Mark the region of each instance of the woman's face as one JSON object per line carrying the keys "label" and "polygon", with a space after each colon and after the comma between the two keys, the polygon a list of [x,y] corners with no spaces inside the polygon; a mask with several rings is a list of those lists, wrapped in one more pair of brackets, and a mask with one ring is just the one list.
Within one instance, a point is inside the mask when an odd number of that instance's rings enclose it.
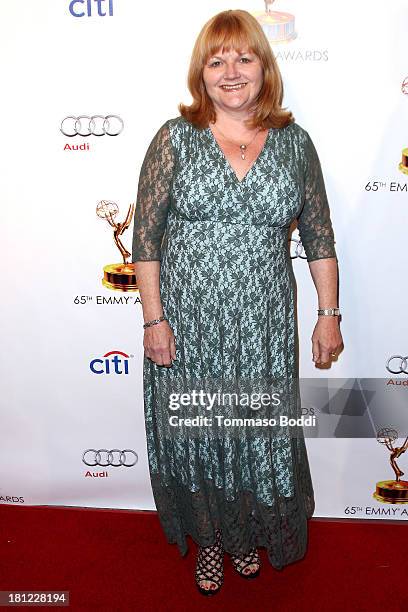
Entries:
{"label": "woman's face", "polygon": [[207,92],[216,107],[226,112],[249,111],[261,89],[263,82],[263,69],[258,56],[246,49],[240,53],[234,50],[224,52],[220,49],[206,61],[203,71],[203,78]]}

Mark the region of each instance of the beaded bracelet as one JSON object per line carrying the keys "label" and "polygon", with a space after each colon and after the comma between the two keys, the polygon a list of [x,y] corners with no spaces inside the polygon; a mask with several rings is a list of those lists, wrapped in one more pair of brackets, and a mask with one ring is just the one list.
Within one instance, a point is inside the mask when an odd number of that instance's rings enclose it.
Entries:
{"label": "beaded bracelet", "polygon": [[164,316],[162,316],[157,319],[153,320],[152,320],[143,324],[143,327],[144,329],[151,326],[159,323],[164,320],[166,320],[168,319]]}

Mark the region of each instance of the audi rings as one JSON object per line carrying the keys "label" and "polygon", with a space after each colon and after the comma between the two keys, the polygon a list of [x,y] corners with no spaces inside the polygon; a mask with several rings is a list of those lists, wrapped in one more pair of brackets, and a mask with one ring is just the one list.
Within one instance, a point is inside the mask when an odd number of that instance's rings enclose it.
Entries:
{"label": "audi rings", "polygon": [[[403,373],[408,374],[408,356],[393,355],[387,360],[386,364],[386,368],[390,373],[394,374],[398,374]],[[392,369],[390,363],[394,360],[393,369]]]}
{"label": "audi rings", "polygon": [[127,467],[132,467],[138,462],[138,455],[133,450],[127,449],[123,450],[115,449],[110,450],[104,449],[94,450],[96,449],[87,449],[83,454],[82,461],[88,466],[97,466],[106,467],[110,466],[114,467],[118,467],[122,466]]}
{"label": "audi rings", "polygon": [[73,137],[78,135],[83,137],[87,137],[91,135],[98,136],[102,136],[106,135],[111,136],[116,136],[120,134],[124,127],[124,122],[119,116],[115,115],[101,116],[103,115],[97,115],[89,116],[83,115],[78,117],[72,116],[68,116],[63,119],[61,123],[60,130],[66,137]]}

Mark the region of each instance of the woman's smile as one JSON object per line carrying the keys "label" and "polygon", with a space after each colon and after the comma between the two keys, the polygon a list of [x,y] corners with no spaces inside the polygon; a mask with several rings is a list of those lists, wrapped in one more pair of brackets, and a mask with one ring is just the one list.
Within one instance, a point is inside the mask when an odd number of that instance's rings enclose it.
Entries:
{"label": "woman's smile", "polygon": [[245,82],[243,83],[239,83],[231,85],[227,84],[220,85],[220,88],[225,91],[237,91],[242,89],[248,84]]}

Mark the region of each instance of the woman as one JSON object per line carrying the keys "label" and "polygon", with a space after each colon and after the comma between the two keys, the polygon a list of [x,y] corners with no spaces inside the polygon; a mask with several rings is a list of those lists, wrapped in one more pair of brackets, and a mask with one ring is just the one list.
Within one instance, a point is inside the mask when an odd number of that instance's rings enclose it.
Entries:
{"label": "woman", "polygon": [[[259,575],[260,561],[257,547],[266,546],[269,562],[278,569],[305,556],[307,541],[307,520],[314,512],[314,496],[303,435],[277,435],[272,427],[227,426],[225,416],[251,417],[257,409],[259,415],[301,415],[297,369],[294,282],[288,245],[289,226],[297,217],[299,231],[317,291],[320,310],[337,308],[337,262],[330,214],[318,156],[308,133],[294,122],[292,114],[281,107],[283,95],[280,73],[266,37],[257,21],[246,10],[222,11],[205,24],[195,43],[187,82],[193,98],[191,106],[179,105],[180,116],[166,121],[153,138],[141,168],[134,225],[133,253],[145,320],[144,399],[150,474],[153,492],[162,527],[170,543],[177,543],[183,556],[187,551],[187,533],[198,545],[195,580],[202,594],[218,593],[223,581],[223,551],[230,553],[234,569],[246,579]],[[319,314],[312,338],[313,361],[326,364],[342,344],[337,312]],[[237,390],[259,399],[259,391],[277,387],[280,392],[278,405],[232,407],[223,398],[233,389],[236,404]],[[201,417],[193,427],[188,417]]]}

